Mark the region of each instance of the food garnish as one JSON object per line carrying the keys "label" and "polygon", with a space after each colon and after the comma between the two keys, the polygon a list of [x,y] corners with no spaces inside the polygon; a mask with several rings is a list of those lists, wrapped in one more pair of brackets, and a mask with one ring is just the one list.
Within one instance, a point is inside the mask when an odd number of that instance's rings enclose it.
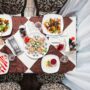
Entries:
{"label": "food garnish", "polygon": [[76,50],[76,48],[75,37],[71,36],[73,37],[69,38],[69,43],[70,49],[71,51]]}
{"label": "food garnish", "polygon": [[56,18],[52,19],[54,18],[50,18],[50,20],[45,22],[44,25],[48,31],[48,32],[57,34],[61,33],[61,32],[60,19],[59,18],[55,19]]}
{"label": "food garnish", "polygon": [[52,67],[55,65],[56,65],[57,62],[56,59],[52,59],[47,61],[47,66]]}
{"label": "food garnish", "polygon": [[24,39],[24,42],[27,43],[31,40],[30,39],[27,35]]}

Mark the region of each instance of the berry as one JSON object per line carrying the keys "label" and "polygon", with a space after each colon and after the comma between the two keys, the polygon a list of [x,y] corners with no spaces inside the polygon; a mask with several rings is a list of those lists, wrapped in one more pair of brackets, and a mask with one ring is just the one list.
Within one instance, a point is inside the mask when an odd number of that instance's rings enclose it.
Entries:
{"label": "berry", "polygon": [[31,40],[30,39],[27,35],[24,39],[24,42],[27,43]]}
{"label": "berry", "polygon": [[56,59],[52,59],[51,62],[52,65],[55,65],[56,63]]}
{"label": "berry", "polygon": [[75,41],[75,37],[74,37],[69,38],[73,41],[74,39]]}

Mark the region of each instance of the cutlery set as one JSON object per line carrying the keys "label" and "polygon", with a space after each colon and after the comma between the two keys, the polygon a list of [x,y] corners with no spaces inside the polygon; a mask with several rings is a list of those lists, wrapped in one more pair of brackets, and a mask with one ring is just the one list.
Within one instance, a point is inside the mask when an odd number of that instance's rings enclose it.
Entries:
{"label": "cutlery set", "polygon": [[13,36],[9,38],[8,41],[10,45],[13,49],[16,55],[20,55],[22,52],[18,44],[17,43],[17,42]]}

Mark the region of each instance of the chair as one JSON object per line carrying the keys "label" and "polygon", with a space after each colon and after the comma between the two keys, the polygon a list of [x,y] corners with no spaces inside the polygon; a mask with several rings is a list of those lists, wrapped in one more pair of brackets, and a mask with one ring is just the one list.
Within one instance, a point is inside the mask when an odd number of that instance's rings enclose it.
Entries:
{"label": "chair", "polygon": [[71,89],[63,84],[62,81],[64,78],[64,74],[61,74],[56,73],[52,74],[43,74],[37,75],[37,78],[40,83],[42,83],[40,90],[71,90]]}
{"label": "chair", "polygon": [[21,16],[24,16],[24,12],[26,7],[27,1],[28,0],[3,0],[0,2],[1,4],[2,13],[13,15],[21,14]]}
{"label": "chair", "polygon": [[61,83],[64,77],[64,74],[60,74],[56,73],[52,74],[48,74],[44,73],[44,74],[37,75],[37,78],[39,82],[43,84],[48,83]]}
{"label": "chair", "polygon": [[66,4],[67,0],[34,0],[37,12],[36,13],[37,16],[49,13],[57,13],[58,14],[63,6]]}
{"label": "chair", "polygon": [[21,87],[18,83],[14,82],[2,82],[4,83],[0,83],[0,90],[21,90]]}
{"label": "chair", "polygon": [[15,73],[8,73],[4,75],[0,75],[0,83],[3,82],[13,82],[11,81],[15,82],[18,82],[22,80],[23,78],[23,74],[17,73],[13,74]]}
{"label": "chair", "polygon": [[49,83],[47,84],[43,84],[40,89],[41,90],[72,90],[66,86],[62,84],[56,83]]}

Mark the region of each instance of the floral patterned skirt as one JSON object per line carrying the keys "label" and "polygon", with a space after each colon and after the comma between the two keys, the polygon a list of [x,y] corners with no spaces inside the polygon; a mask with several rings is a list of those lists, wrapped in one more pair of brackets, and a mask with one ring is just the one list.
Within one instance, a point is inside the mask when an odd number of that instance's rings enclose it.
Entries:
{"label": "floral patterned skirt", "polygon": [[61,83],[63,78],[65,77],[63,76],[65,75],[56,73],[54,74],[45,74],[37,75],[37,78],[39,82],[44,84],[49,83]]}
{"label": "floral patterned skirt", "polygon": [[35,0],[36,7],[39,12],[42,13],[46,14],[47,13],[56,12],[54,11],[58,12],[58,10],[60,10],[65,4],[68,0]]}
{"label": "floral patterned skirt", "polygon": [[25,0],[2,0],[2,2],[0,2],[0,12],[8,14],[20,14],[21,13],[23,9],[25,4]]}
{"label": "floral patterned skirt", "polygon": [[14,82],[6,82],[4,83],[0,83],[0,90],[21,90],[21,88],[19,84]]}
{"label": "floral patterned skirt", "polygon": [[72,90],[70,89],[66,86],[62,84],[55,83],[53,84],[54,83],[49,84],[51,83],[42,85],[40,90]]}
{"label": "floral patterned skirt", "polygon": [[0,75],[0,82],[11,82],[13,81],[17,82],[23,79],[23,74],[16,73],[18,74],[10,73],[12,74],[8,73],[10,74]]}

